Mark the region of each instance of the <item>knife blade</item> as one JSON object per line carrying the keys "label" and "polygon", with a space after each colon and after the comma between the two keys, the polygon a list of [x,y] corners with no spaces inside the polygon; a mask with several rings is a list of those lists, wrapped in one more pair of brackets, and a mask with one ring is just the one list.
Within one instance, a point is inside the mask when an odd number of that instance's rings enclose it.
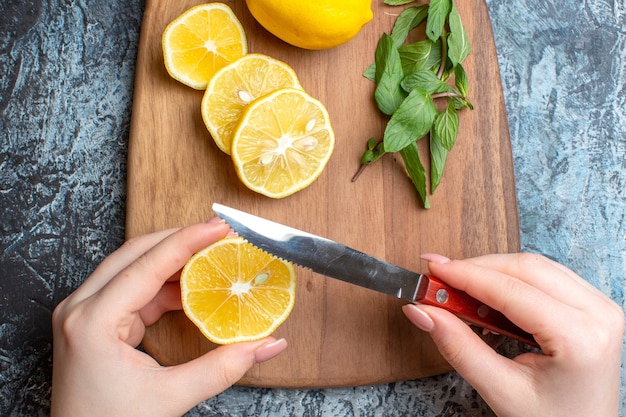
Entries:
{"label": "knife blade", "polygon": [[216,215],[223,219],[235,232],[257,247],[275,256],[310,269],[319,274],[393,296],[410,302],[437,306],[451,312],[466,322],[520,341],[535,347],[539,347],[532,335],[517,326],[502,314],[464,292],[451,287],[432,275],[417,273],[366,254],[343,244],[229,207],[215,203],[212,208]]}

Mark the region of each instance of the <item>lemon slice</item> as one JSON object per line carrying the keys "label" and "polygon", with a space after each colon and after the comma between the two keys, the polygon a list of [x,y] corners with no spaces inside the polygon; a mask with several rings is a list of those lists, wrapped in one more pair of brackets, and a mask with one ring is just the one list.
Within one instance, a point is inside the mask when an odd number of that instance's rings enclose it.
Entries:
{"label": "lemon slice", "polygon": [[181,273],[180,281],[183,310],[190,319],[209,340],[217,344],[228,344],[238,342],[257,340],[269,335],[286,320],[293,308],[295,299],[295,270],[292,264],[270,255],[241,238],[224,238],[199,252],[187,262]]}
{"label": "lemon slice", "polygon": [[209,82],[201,104],[201,113],[206,126],[218,147],[227,154],[231,154],[232,135],[243,110],[250,102],[277,89],[289,87],[302,89],[294,70],[290,66],[283,62],[262,54],[249,54],[218,70]]}
{"label": "lemon slice", "polygon": [[247,42],[244,29],[230,7],[222,3],[208,3],[193,7],[174,19],[164,30],[162,38],[162,45],[165,65],[168,72],[173,78],[193,88],[202,90],[206,88],[208,82],[217,70],[243,56],[247,53]]}
{"label": "lemon slice", "polygon": [[233,136],[232,152],[231,156],[238,176],[245,185],[252,190],[272,198],[283,198],[307,187],[319,177],[331,156],[334,146],[335,138],[326,109],[323,104],[300,89],[287,88],[277,90],[253,101],[245,108]]}

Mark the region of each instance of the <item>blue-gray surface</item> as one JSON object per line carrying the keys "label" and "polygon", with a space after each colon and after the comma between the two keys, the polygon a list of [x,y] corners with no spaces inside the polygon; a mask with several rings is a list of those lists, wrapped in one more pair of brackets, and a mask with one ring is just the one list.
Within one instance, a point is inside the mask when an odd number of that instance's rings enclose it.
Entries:
{"label": "blue-gray surface", "polygon": [[[50,315],[55,305],[85,279],[98,262],[122,243],[124,234],[126,156],[136,54],[143,9],[143,0],[42,1],[3,0],[0,6],[0,113],[1,146],[0,151],[0,415],[48,415],[51,366]],[[542,252],[574,269],[624,307],[626,253],[626,6],[622,0],[571,0],[563,3],[549,0],[488,0],[499,58],[513,146],[523,250]],[[380,386],[319,390],[281,390],[233,388],[190,411],[190,416],[268,416],[273,415],[336,416],[479,416],[492,414],[475,392],[455,372],[432,378]],[[626,396],[622,382],[621,410],[626,413]],[[515,354],[517,347],[504,345],[504,354]]]}

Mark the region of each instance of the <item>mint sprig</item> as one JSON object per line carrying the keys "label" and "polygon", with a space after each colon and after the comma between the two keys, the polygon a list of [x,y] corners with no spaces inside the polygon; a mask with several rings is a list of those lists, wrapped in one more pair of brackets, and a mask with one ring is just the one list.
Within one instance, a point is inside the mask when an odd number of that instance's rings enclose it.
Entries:
{"label": "mint sprig", "polygon": [[[367,141],[367,148],[361,158],[361,167],[352,180],[357,179],[365,167],[375,162],[387,153],[400,152],[408,175],[415,187],[425,208],[430,208],[427,175],[418,150],[417,141],[429,137],[430,195],[434,192],[442,179],[446,158],[456,141],[459,129],[458,111],[467,108],[474,109],[468,98],[468,79],[461,62],[472,52],[469,39],[453,0],[431,0],[429,4],[406,7],[395,20],[391,34],[384,33],[379,40],[375,53],[375,62],[369,66],[362,75],[376,83],[374,97],[379,110],[390,117],[381,141],[371,138]],[[406,44],[409,33],[425,22],[425,40]],[[385,4],[396,6],[409,4],[416,0],[385,0]],[[446,100],[448,104],[436,106],[435,101]]]}

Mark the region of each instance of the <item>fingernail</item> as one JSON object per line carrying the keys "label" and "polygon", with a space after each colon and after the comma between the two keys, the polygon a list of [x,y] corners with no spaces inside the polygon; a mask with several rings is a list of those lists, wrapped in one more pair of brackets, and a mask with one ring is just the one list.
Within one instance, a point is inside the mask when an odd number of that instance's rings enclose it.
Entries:
{"label": "fingernail", "polygon": [[215,216],[207,221],[207,223],[212,224],[216,224],[225,223],[225,222],[222,218]]}
{"label": "fingernail", "polygon": [[239,236],[237,232],[232,229],[230,229],[226,237],[229,238],[233,238]]}
{"label": "fingernail", "polygon": [[450,260],[450,259],[442,255],[431,253],[421,254],[421,259],[425,260],[426,261],[439,264],[443,264],[451,261]]}
{"label": "fingernail", "polygon": [[407,317],[415,326],[424,331],[428,332],[432,331],[434,327],[434,323],[430,316],[418,306],[413,304],[407,304],[402,307],[404,313]]}
{"label": "fingernail", "polygon": [[254,353],[255,363],[263,362],[271,359],[275,357],[287,348],[287,341],[283,338],[277,340],[263,345],[258,348]]}

